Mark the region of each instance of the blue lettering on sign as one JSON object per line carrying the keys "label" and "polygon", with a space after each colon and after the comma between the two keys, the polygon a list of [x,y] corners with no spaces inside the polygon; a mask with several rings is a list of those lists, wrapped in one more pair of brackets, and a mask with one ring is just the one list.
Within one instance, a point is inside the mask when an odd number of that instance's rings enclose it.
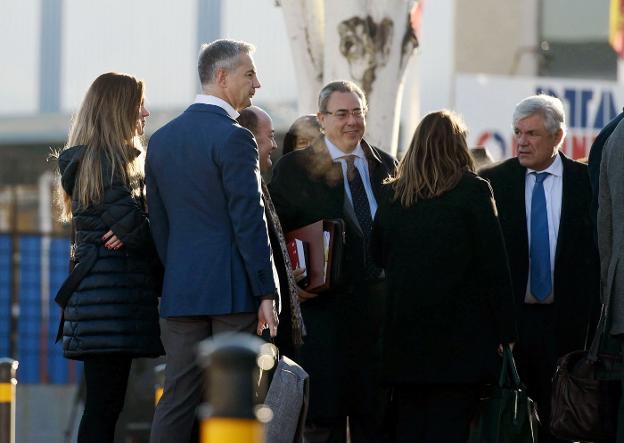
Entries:
{"label": "blue lettering on sign", "polygon": [[594,90],[582,90],[581,93],[581,119],[580,117],[581,122],[580,127],[586,128],[588,124],[588,105],[589,101],[593,98]]}
{"label": "blue lettering on sign", "polygon": [[603,91],[601,95],[600,101],[594,121],[593,128],[598,130],[603,128],[610,120],[614,118],[617,113],[616,107],[614,101],[613,94],[608,91]]}
{"label": "blue lettering on sign", "polygon": [[572,128],[576,127],[577,104],[576,101],[576,90],[570,89],[564,89],[564,95],[565,99],[568,103],[569,107],[568,127]]}
{"label": "blue lettering on sign", "polygon": [[[584,129],[589,127],[590,121],[589,111],[591,102],[594,97],[594,89],[572,88],[565,88],[563,91],[563,97],[568,106],[568,114],[567,124],[569,128],[573,129],[580,128]],[[595,112],[592,128],[600,130],[612,119],[617,115],[616,107],[614,97],[612,92],[608,90],[603,90],[600,94],[599,102]],[[535,93],[559,97],[554,89],[538,86]]]}

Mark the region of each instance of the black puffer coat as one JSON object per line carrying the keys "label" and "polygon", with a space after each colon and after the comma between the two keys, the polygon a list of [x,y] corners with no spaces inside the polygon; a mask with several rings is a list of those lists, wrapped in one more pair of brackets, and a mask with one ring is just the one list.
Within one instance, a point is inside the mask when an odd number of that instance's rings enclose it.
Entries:
{"label": "black puffer coat", "polygon": [[[136,357],[155,357],[163,354],[158,319],[158,279],[154,272],[155,251],[150,234],[149,223],[140,201],[132,196],[130,189],[119,179],[110,179],[110,167],[104,163],[103,176],[109,183],[105,186],[102,203],[85,209],[77,210],[77,199],[72,199],[73,225],[75,232],[75,256],[76,266],[57,295],[57,300],[64,308],[64,322],[62,329],[64,355],[68,358],[79,359],[96,354],[121,353]],[[59,158],[59,165],[64,191],[72,195],[84,147],[78,146],[64,151]],[[125,245],[116,251],[106,249],[101,238],[110,229]]]}

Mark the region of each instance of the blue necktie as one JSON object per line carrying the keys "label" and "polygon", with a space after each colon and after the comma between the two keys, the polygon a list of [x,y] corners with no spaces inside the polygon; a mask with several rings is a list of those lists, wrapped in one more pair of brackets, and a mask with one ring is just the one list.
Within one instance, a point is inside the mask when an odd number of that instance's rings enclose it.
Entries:
{"label": "blue necktie", "polygon": [[552,290],[552,283],[550,257],[550,246],[545,192],[544,191],[543,182],[550,173],[534,173],[536,180],[532,193],[531,206],[531,220],[530,269],[531,276],[530,281],[531,292],[536,299],[541,302],[545,300],[550,294]]}
{"label": "blue necktie", "polygon": [[365,259],[365,279],[370,280],[379,277],[381,269],[376,267],[373,261],[369,248],[370,236],[372,228],[372,218],[369,201],[366,192],[364,184],[358,169],[355,165],[355,155],[344,156],[347,167],[347,177],[352,199],[355,214],[364,235]]}

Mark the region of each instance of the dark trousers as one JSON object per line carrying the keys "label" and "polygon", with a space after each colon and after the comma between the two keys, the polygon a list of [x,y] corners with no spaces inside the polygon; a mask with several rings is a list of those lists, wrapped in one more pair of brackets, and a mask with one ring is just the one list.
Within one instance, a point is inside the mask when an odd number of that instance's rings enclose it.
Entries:
{"label": "dark trousers", "polygon": [[[600,348],[600,352],[611,353],[615,354],[620,352],[624,358],[624,335],[619,335],[615,336],[611,335],[607,332],[602,339]],[[616,438],[608,443],[624,443],[624,395],[621,395],[617,417],[617,427]],[[621,381],[621,392],[624,393],[624,378]],[[607,331],[610,331],[610,323],[607,326]]]}
{"label": "dark trousers", "polygon": [[202,400],[204,386],[202,372],[197,364],[196,347],[199,342],[213,335],[225,332],[245,332],[252,333],[256,330],[257,322],[257,313],[241,313],[206,317],[176,317],[167,319],[163,342],[166,353],[165,382],[163,395],[156,408],[153,421],[150,438],[150,443],[186,443],[191,440],[197,408]]}
{"label": "dark trousers", "polygon": [[[620,398],[618,414],[617,433],[615,443],[624,443],[624,394]],[[624,358],[624,336],[618,336],[617,340],[619,341],[620,349]],[[621,389],[623,394],[624,392],[624,380],[623,378]]]}
{"label": "dark trousers", "polygon": [[456,384],[450,385],[436,384],[434,385],[414,385],[397,387],[394,391],[393,401],[396,409],[395,442],[400,443],[464,443],[468,440],[470,422],[473,417],[479,401],[479,386],[475,384]]}
{"label": "dark trousers", "polygon": [[302,311],[308,334],[304,340],[304,344],[298,351],[297,360],[310,375],[310,407],[304,433],[304,443],[346,443],[347,423],[351,443],[383,443],[384,422],[388,393],[379,386],[380,334],[385,302],[385,286],[380,283],[369,283],[347,293],[326,295],[302,304]]}
{"label": "dark trousers", "polygon": [[86,383],[86,402],[78,433],[78,443],[113,443],[116,422],[123,407],[131,365],[132,358],[125,356],[110,354],[108,355],[89,357],[84,359],[84,375]]}
{"label": "dark trousers", "polygon": [[564,442],[551,435],[549,429],[551,405],[552,379],[555,370],[558,357],[556,348],[555,311],[554,305],[534,304],[524,304],[519,315],[519,327],[520,331],[518,343],[514,350],[514,354],[520,377],[526,386],[528,395],[536,402],[541,424],[539,428],[538,441],[542,443]]}

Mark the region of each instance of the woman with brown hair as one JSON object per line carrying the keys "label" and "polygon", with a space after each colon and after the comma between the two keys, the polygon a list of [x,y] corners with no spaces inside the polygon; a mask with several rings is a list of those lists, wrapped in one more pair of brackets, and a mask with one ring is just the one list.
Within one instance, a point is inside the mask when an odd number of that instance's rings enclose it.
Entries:
{"label": "woman with brown hair", "polygon": [[499,361],[497,346],[514,341],[515,334],[510,277],[503,240],[491,191],[487,182],[476,175],[466,143],[466,128],[456,114],[443,110],[426,115],[415,131],[411,144],[395,175],[386,181],[386,189],[392,196],[377,212],[372,235],[373,254],[379,266],[385,269],[389,296],[382,340],[383,351],[382,366],[383,380],[393,387],[397,411],[396,435],[399,442],[463,443],[467,440],[469,423],[478,403],[480,383],[496,378]]}
{"label": "woman with brown hair", "polygon": [[98,77],[90,87],[73,122],[66,147],[57,155],[60,175],[59,198],[63,219],[72,223],[72,256],[75,266],[56,296],[56,301],[64,309],[57,339],[62,338],[65,357],[84,361],[84,375],[86,383],[86,403],[79,430],[78,442],[113,442],[116,420],[123,407],[131,363],[134,357],[156,357],[164,353],[160,338],[157,307],[159,287],[153,264],[154,250],[144,203],[142,136],[148,112],[144,106],[144,82],[126,74],[107,73]]}

